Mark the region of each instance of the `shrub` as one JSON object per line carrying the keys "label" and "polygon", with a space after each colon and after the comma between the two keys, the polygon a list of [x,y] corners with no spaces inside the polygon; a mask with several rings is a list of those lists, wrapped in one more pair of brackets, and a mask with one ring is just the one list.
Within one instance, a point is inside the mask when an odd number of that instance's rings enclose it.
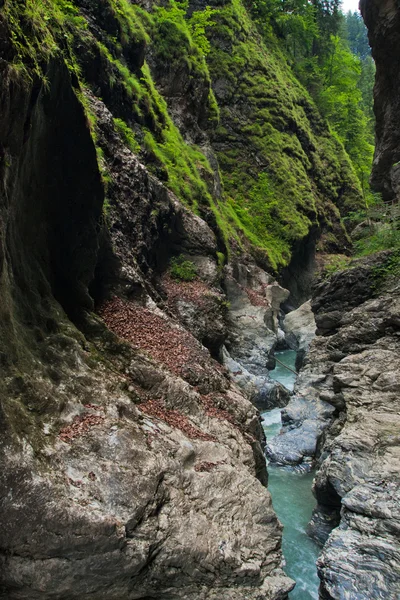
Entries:
{"label": "shrub", "polygon": [[397,204],[384,202],[379,194],[372,194],[364,210],[350,213],[348,220],[358,224],[363,223],[366,225],[364,233],[354,243],[355,250],[357,256],[366,256],[382,250],[398,250],[400,246],[399,208]]}
{"label": "shrub", "polygon": [[185,260],[184,256],[180,254],[180,256],[172,259],[170,265],[170,273],[173,278],[180,281],[193,281],[197,276],[197,270],[193,262],[189,260]]}
{"label": "shrub", "polygon": [[324,278],[328,278],[335,273],[349,268],[351,258],[343,255],[332,255],[329,259],[324,266],[323,273]]}

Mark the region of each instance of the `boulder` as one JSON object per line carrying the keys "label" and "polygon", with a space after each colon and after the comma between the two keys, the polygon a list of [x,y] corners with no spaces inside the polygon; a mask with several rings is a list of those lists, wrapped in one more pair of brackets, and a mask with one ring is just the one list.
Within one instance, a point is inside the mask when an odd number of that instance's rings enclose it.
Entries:
{"label": "boulder", "polygon": [[295,349],[298,353],[296,361],[296,369],[299,370],[302,365],[310,345],[315,336],[316,328],[316,324],[314,314],[311,307],[311,301],[309,300],[303,304],[297,309],[288,313],[285,317],[283,324],[283,328],[285,333],[285,343],[291,348]]}

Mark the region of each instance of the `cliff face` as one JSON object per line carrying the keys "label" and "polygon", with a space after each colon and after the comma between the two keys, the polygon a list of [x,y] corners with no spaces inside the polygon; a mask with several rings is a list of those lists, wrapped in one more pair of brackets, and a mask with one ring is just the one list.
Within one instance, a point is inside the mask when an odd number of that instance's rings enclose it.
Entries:
{"label": "cliff face", "polygon": [[[0,535],[0,596],[5,599],[66,598],[171,598],[284,599],[293,585],[281,569],[280,526],[271,507],[258,413],[214,358],[220,358],[223,342],[259,376],[256,335],[247,324],[261,323],[274,345],[278,336],[276,314],[287,294],[260,266],[291,265],[292,252],[299,265],[306,244],[314,248],[319,235],[324,249],[344,247],[348,242],[338,214],[358,200],[358,188],[346,157],[275,49],[269,55],[240,2],[216,5],[212,25],[205,23],[201,6],[160,5],[113,0],[42,3],[0,1],[0,324],[1,346],[0,465],[1,521],[8,524]],[[179,275],[187,260],[197,272],[196,280],[174,279],[170,260],[175,257]],[[284,191],[282,165],[291,176],[284,203],[277,200]],[[256,230],[248,218],[251,210],[259,218]],[[245,78],[247,66],[254,79]]]}
{"label": "cliff face", "polygon": [[306,466],[311,461],[316,462],[317,468],[313,490],[318,503],[309,526],[309,533],[323,548],[317,563],[320,580],[320,598],[324,600],[397,598],[400,592],[399,493],[400,441],[398,433],[400,425],[398,388],[399,357],[398,338],[400,329],[397,257],[388,251],[354,263],[350,269],[339,273],[317,286],[312,303],[317,325],[317,336],[312,343],[295,388],[295,395],[283,412],[284,431],[266,449],[275,462]]}
{"label": "cliff face", "polygon": [[400,172],[399,168],[400,154],[400,133],[398,125],[398,115],[400,99],[398,91],[399,87],[399,71],[395,57],[399,54],[400,44],[400,11],[396,0],[361,0],[360,7],[364,20],[368,28],[369,39],[372,50],[372,54],[376,64],[376,81],[374,91],[374,107],[376,119],[376,146],[371,183],[375,190],[382,193],[384,200],[391,200],[399,197],[400,189]]}
{"label": "cliff face", "polygon": [[[321,580],[321,598],[336,599],[345,597],[374,598],[397,598],[400,592],[400,550],[398,524],[400,499],[399,475],[400,459],[398,381],[399,290],[397,282],[384,282],[392,270],[393,256],[383,253],[332,279],[329,285],[318,291],[314,303],[318,323],[324,327],[324,337],[320,337],[313,351],[319,353],[319,362],[312,358],[314,373],[319,372],[320,382],[317,388],[321,396],[336,407],[336,418],[325,439],[321,452],[320,465],[314,483],[314,491],[319,504],[314,519],[313,527],[317,534],[321,524],[339,517],[340,524],[329,537],[317,564]],[[345,306],[341,301],[344,289],[348,290]]]}
{"label": "cliff face", "polygon": [[218,236],[220,251],[236,254],[251,251],[262,265],[275,269],[290,265],[292,257],[298,258],[304,245],[312,241],[311,251],[322,234],[320,246],[323,251],[346,251],[350,244],[339,217],[360,203],[359,188],[350,164],[341,146],[335,141],[306,92],[294,78],[272,34],[267,47],[240,1],[210,4],[158,3],[129,4],[128,0],[104,0],[99,3],[78,0],[67,7],[57,2],[52,9],[35,2],[27,8],[24,3],[5,3],[4,14],[13,42],[9,57],[17,73],[29,75],[30,69],[40,78],[43,62],[57,55],[66,62],[79,98],[84,103],[106,182],[109,168],[107,148],[99,148],[96,138],[96,122],[82,92],[89,91],[102,100],[112,114],[115,126],[125,141],[155,175],[189,207],[205,218]]}
{"label": "cliff face", "polygon": [[[219,163],[226,196],[220,210],[227,216],[228,223],[233,219],[236,231],[250,239],[258,249],[259,254],[263,250],[270,265],[282,267],[289,264],[294,250],[295,258],[299,256],[301,246],[312,239],[315,244],[323,230],[325,237],[321,245],[326,252],[349,246],[344,229],[338,221],[338,214],[344,214],[358,202],[358,192],[349,164],[340,147],[334,140],[308,95],[292,75],[278,46],[272,35],[268,47],[258,34],[250,18],[240,2],[223,2],[222,8],[215,2],[214,24],[206,30],[212,46],[207,58],[214,92],[220,109],[220,123],[210,138]],[[313,254],[311,245],[308,256]]]}
{"label": "cliff face", "polygon": [[[142,275],[163,254],[166,243],[201,257],[217,273],[215,236],[206,224],[187,210],[126,149],[114,131],[112,117],[101,101],[92,101],[99,125],[99,139],[108,134],[108,148],[113,157],[112,190],[118,197],[118,207],[110,210],[113,225],[108,234],[101,214],[102,184],[95,149],[83,110],[72,89],[68,70],[59,62],[48,65],[46,86],[18,85],[6,68],[2,91],[2,105],[18,111],[18,120],[5,112],[3,145],[8,151],[7,175],[2,178],[2,214],[1,325],[2,329],[1,428],[1,519],[9,525],[1,531],[1,598],[15,598],[203,598],[284,597],[293,584],[281,572],[280,529],[265,486],[266,474],[261,448],[261,429],[256,412],[202,345],[176,321],[158,293]],[[182,284],[179,297],[204,297],[221,315],[221,294],[204,281]],[[96,296],[119,273],[116,288],[125,291],[125,298],[114,296],[101,305],[100,318],[83,312],[93,306],[89,291]],[[171,300],[177,282],[165,281]]]}

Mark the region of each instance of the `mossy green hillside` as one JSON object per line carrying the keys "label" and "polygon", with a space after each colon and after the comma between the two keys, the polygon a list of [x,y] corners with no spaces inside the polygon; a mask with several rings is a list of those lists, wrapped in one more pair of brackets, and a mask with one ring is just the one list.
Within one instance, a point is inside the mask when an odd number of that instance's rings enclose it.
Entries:
{"label": "mossy green hillside", "polygon": [[[354,170],[340,142],[335,139],[307,93],[295,78],[279,48],[277,41],[269,34],[268,49],[264,43],[240,0],[233,0],[216,9],[213,15],[215,24],[207,30],[212,48],[207,58],[215,92],[220,108],[220,124],[213,138],[213,145],[216,149],[226,194],[226,201],[222,209],[226,218],[255,245],[265,250],[271,263],[275,266],[286,264],[290,259],[293,243],[305,237],[313,223],[328,226],[335,221],[360,202],[360,189]],[[339,227],[345,240],[344,227]]]}
{"label": "mossy green hillside", "polygon": [[[340,214],[357,205],[359,190],[351,165],[339,142],[333,138],[307,94],[294,77],[272,36],[267,49],[240,0],[221,2],[202,11],[191,11],[187,2],[154,3],[150,13],[126,0],[104,0],[89,4],[80,0],[6,0],[3,10],[12,33],[14,51],[13,68],[25,77],[45,79],[46,65],[52,57],[63,58],[70,69],[72,82],[85,107],[94,142],[98,146],[95,118],[82,92],[87,88],[103,100],[113,115],[115,128],[124,143],[189,207],[200,214],[213,213],[213,221],[227,247],[257,248],[272,267],[279,268],[290,261],[293,244],[305,237],[315,223],[328,227],[333,225],[345,241],[345,232],[338,225]],[[223,197],[213,198],[208,183],[214,174],[202,149],[189,141],[172,117],[171,99],[163,97],[157,83],[157,73],[170,69],[171,76],[184,71],[201,101],[195,108],[207,115],[201,122],[217,153],[224,189]],[[98,159],[105,186],[108,182],[106,148],[98,148]]]}

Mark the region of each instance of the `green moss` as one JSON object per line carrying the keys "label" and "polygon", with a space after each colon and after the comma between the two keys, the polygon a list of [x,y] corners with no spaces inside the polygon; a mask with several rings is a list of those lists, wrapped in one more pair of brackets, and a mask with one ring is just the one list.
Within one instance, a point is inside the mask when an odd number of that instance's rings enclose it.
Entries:
{"label": "green moss", "polygon": [[140,146],[136,140],[133,132],[131,128],[121,119],[114,119],[114,125],[119,134],[126,145],[135,154],[139,152]]}
{"label": "green moss", "polygon": [[145,29],[142,18],[143,12],[127,0],[109,0],[109,4],[112,9],[112,11],[120,26],[120,32],[119,39],[115,40],[123,47],[130,45],[133,40],[136,44],[149,42],[149,37]]}
{"label": "green moss", "polygon": [[[99,146],[97,127],[97,117],[93,111],[88,97],[85,93],[85,89],[82,85],[82,87],[74,89],[75,94],[80,102],[84,110],[90,132],[96,151],[97,162],[105,193],[107,193],[107,189],[112,180],[107,167],[107,163],[104,156],[104,150]],[[104,213],[108,212],[108,207],[106,206],[106,202],[104,202],[103,209]]]}
{"label": "green moss", "polygon": [[219,271],[221,271],[225,265],[226,259],[225,255],[221,252],[217,252],[217,257],[218,267]]}
{"label": "green moss", "polygon": [[[170,116],[166,102],[155,86],[150,70],[146,62],[143,66],[140,73],[132,73],[126,65],[119,59],[114,57],[110,50],[103,44],[97,41],[97,46],[104,61],[109,64],[111,73],[116,71],[118,78],[122,83],[128,96],[132,102],[133,113],[139,122],[146,123],[142,129],[141,139],[134,140],[133,135],[121,123],[123,119],[116,119],[117,127],[125,142],[129,139],[131,143],[135,142],[135,152],[141,147],[148,164],[149,169],[154,171],[178,197],[186,205],[196,211],[199,205],[211,204],[212,200],[201,173],[211,173],[211,169],[206,158],[198,148],[186,143]],[[218,112],[215,100],[210,88],[209,96],[210,100],[210,119],[218,120]],[[162,9],[161,14],[170,14],[166,9]],[[180,16],[182,11],[177,11]],[[203,59],[203,68],[205,64]]]}
{"label": "green moss", "polygon": [[210,87],[208,98],[209,110],[209,117],[208,115],[209,123],[210,128],[218,126],[220,117],[220,112],[219,107],[213,91]]}
{"label": "green moss", "polygon": [[328,278],[332,275],[340,271],[347,269],[349,266],[351,261],[350,257],[342,255],[332,255],[327,261],[324,266],[322,274],[324,278]]}
{"label": "green moss", "polygon": [[[68,42],[73,29],[78,30],[83,37],[87,29],[87,21],[80,15],[78,7],[68,0],[55,0],[51,2],[43,2],[39,0],[5,0],[2,10],[11,32],[11,39],[15,53],[13,64],[14,69],[25,77],[31,79],[33,75],[44,79],[43,67],[50,58],[61,52],[60,48]],[[61,43],[60,34],[64,37]]]}
{"label": "green moss", "polygon": [[[212,79],[218,82],[220,110],[220,126],[215,130],[214,140],[227,199],[225,205],[221,207],[224,217],[236,231],[242,244],[248,239],[255,246],[262,250],[272,266],[277,268],[289,262],[294,244],[305,237],[313,225],[327,222],[327,215],[335,215],[340,223],[341,215],[360,202],[360,191],[356,176],[340,142],[332,138],[328,129],[307,93],[296,81],[271,34],[268,49],[260,37],[240,0],[231,0],[213,14],[214,25],[208,31],[212,49],[207,59]],[[334,210],[337,204],[341,213]]]}
{"label": "green moss", "polygon": [[180,254],[180,256],[172,259],[170,265],[170,273],[173,278],[179,281],[193,281],[197,276],[197,270],[193,262],[189,260],[185,260],[184,256]]}
{"label": "green moss", "polygon": [[212,24],[211,18],[214,11],[207,7],[202,11],[194,11],[189,19],[185,18],[189,3],[170,0],[166,6],[156,6],[153,15],[153,26],[152,31],[154,39],[153,47],[158,59],[167,64],[169,68],[177,69],[184,64],[191,71],[195,71],[197,76],[201,76],[209,81],[208,69],[204,59],[210,50],[210,44],[205,34],[205,28]]}
{"label": "green moss", "polygon": [[[4,11],[10,26],[15,53],[14,71],[29,77],[40,76],[45,83],[45,64],[53,56],[63,56],[75,82],[78,97],[84,107],[97,152],[99,166],[105,188],[111,181],[105,158],[97,138],[95,117],[84,93],[84,77],[92,75],[86,61],[80,62],[81,48],[85,47],[86,57],[93,55],[102,72],[93,83],[92,93],[97,93],[100,78],[102,95],[113,115],[115,128],[123,141],[185,205],[198,213],[210,215],[220,243],[225,246],[227,255],[237,248],[252,249],[277,269],[290,261],[293,246],[307,235],[312,226],[336,221],[357,203],[360,194],[355,174],[340,142],[334,139],[305,91],[296,80],[279,49],[279,43],[269,34],[268,49],[246,11],[242,0],[228,0],[218,3],[218,8],[189,12],[187,0],[154,3],[151,13],[127,0],[103,0],[100,7],[96,2],[90,5],[91,16],[89,20],[73,0],[40,1],[36,0],[5,0]],[[182,72],[192,87],[202,93],[202,127],[207,126],[218,158],[223,190],[222,197],[213,198],[210,191],[214,174],[202,149],[186,141],[171,116],[172,112],[158,89],[148,65],[137,60],[146,45],[151,46],[152,64],[173,77]],[[211,81],[219,82],[213,91]]]}
{"label": "green moss", "polygon": [[374,282],[374,286],[377,291],[381,290],[392,283],[397,283],[400,276],[400,249],[396,249],[386,258],[380,266],[376,267],[372,270],[372,275]]}

